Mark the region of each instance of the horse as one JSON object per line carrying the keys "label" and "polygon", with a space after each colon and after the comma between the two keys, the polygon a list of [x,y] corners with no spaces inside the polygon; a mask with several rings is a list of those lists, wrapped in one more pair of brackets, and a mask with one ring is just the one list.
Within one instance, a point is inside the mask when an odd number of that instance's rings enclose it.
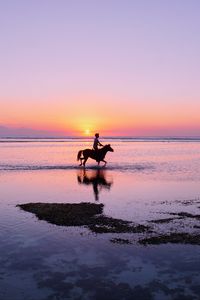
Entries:
{"label": "horse", "polygon": [[[111,148],[110,144],[107,145],[103,146],[102,148],[97,150],[89,149],[80,150],[77,155],[77,161],[81,160],[81,164],[78,166],[82,166],[82,164],[85,168],[85,164],[87,160],[89,157],[97,161],[99,166],[101,160],[102,161],[106,164],[104,164],[104,167],[107,163],[104,159],[107,152],[113,152],[115,151]],[[83,155],[83,157],[80,156]]]}
{"label": "horse", "polygon": [[79,184],[88,185],[86,186],[92,185],[95,198],[96,201],[100,200],[99,199],[99,194],[101,190],[101,189],[105,189],[110,190],[111,186],[112,186],[113,182],[112,180],[107,180],[105,170],[106,169],[100,168],[93,170],[88,170],[84,168],[85,169],[79,169],[78,173],[77,174],[77,180]]}

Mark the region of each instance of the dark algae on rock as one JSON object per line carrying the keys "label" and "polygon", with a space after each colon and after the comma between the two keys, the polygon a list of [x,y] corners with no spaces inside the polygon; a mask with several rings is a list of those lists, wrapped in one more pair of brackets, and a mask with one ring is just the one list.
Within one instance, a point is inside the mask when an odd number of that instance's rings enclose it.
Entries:
{"label": "dark algae on rock", "polygon": [[34,213],[40,220],[44,220],[48,222],[56,225],[65,226],[85,226],[89,228],[92,232],[99,233],[138,233],[143,232],[148,230],[150,228],[148,226],[133,224],[132,222],[114,218],[106,216],[102,214],[104,205],[103,204],[87,203],[81,203],[73,204],[67,203],[63,204],[53,203],[28,203],[26,204],[21,204],[17,206],[24,210],[28,212]]}
{"label": "dark algae on rock", "polygon": [[195,219],[200,220],[200,215],[198,214],[193,214],[185,212],[180,212],[176,213],[168,213],[171,215],[178,216],[182,218],[191,218]]}
{"label": "dark algae on rock", "polygon": [[76,226],[87,225],[91,224],[91,220],[94,216],[103,213],[103,204],[84,203],[74,204],[66,203],[68,204],[58,203],[60,204],[54,203],[28,203],[26,204],[21,204],[17,206],[24,210],[28,212],[34,213],[40,220],[44,220],[48,222],[56,225],[65,226]]}
{"label": "dark algae on rock", "polygon": [[[44,220],[50,223],[61,226],[84,226],[94,233],[99,234],[105,233],[122,234],[128,233],[129,234],[138,233],[139,235],[134,235],[134,239],[129,240],[121,238],[123,236],[118,236],[110,240],[112,243],[125,244],[132,243],[132,241],[138,242],[143,245],[156,245],[170,243],[200,245],[200,234],[197,232],[187,232],[189,227],[185,226],[186,232],[179,232],[177,227],[174,233],[174,228],[169,228],[161,233],[159,228],[152,228],[149,226],[138,224],[129,221],[110,217],[103,214],[104,204],[88,203],[80,203],[31,203],[16,205],[25,211],[35,214],[39,220]],[[183,212],[177,212],[175,213],[168,213],[174,217],[172,218],[160,219],[148,221],[151,222],[149,223],[164,226],[161,224],[167,224],[179,219],[184,220],[189,218],[199,220],[199,215],[192,215],[191,213]],[[199,229],[198,224],[194,224],[191,228]],[[145,234],[145,239],[143,235],[143,234]]]}
{"label": "dark algae on rock", "polygon": [[143,232],[149,229],[149,227],[142,225],[134,225],[131,222],[119,219],[114,219],[116,218],[109,217],[102,215],[95,218],[95,222],[88,227],[94,232],[99,233],[138,233]]}
{"label": "dark algae on rock", "polygon": [[176,220],[176,218],[166,218],[164,219],[158,219],[149,221],[149,222],[159,224],[169,223],[170,222]]}
{"label": "dark algae on rock", "polygon": [[110,240],[112,243],[125,244],[132,244],[130,240],[126,239],[118,238],[114,238]]}
{"label": "dark algae on rock", "polygon": [[162,234],[148,238],[143,239],[139,241],[140,244],[147,245],[149,244],[154,245],[164,244],[168,243],[185,244],[200,245],[200,235],[196,235],[187,233],[173,233],[169,234]]}

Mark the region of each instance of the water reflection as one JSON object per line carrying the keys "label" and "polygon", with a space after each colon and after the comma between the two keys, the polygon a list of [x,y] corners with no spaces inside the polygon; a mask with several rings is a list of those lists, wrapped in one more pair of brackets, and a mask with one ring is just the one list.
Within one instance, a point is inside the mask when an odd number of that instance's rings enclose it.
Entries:
{"label": "water reflection", "polygon": [[106,171],[105,169],[89,170],[84,169],[80,169],[77,174],[77,180],[79,184],[90,185],[92,185],[95,199],[97,202],[99,199],[99,194],[102,189],[110,190],[111,186],[112,186],[113,182],[112,180],[108,180],[106,176]]}

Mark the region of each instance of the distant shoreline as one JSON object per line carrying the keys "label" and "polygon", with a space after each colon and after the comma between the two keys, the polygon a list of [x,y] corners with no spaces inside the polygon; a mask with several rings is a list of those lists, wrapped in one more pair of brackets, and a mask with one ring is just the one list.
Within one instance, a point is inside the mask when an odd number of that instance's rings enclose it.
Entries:
{"label": "distant shoreline", "polygon": [[[109,137],[102,137],[101,140],[104,141],[115,140],[120,141],[118,140],[129,142],[200,142],[200,137],[128,137],[122,136],[124,137],[118,136],[120,137],[107,136]],[[18,142],[53,142],[51,141],[58,142],[62,142],[79,141],[81,140],[86,141],[90,141],[94,138],[92,137],[0,137],[0,143],[6,143],[13,142],[11,143]]]}

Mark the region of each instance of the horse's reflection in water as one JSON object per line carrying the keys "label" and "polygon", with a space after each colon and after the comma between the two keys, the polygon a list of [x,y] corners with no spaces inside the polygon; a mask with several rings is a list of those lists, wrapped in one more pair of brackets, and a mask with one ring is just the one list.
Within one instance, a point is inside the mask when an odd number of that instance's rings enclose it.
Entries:
{"label": "horse's reflection in water", "polygon": [[107,180],[106,175],[106,171],[102,169],[92,170],[80,169],[77,175],[77,179],[79,184],[92,185],[93,187],[93,188],[95,199],[97,202],[99,199],[99,192],[103,189],[111,190],[110,189],[113,183],[111,179],[111,181]]}

